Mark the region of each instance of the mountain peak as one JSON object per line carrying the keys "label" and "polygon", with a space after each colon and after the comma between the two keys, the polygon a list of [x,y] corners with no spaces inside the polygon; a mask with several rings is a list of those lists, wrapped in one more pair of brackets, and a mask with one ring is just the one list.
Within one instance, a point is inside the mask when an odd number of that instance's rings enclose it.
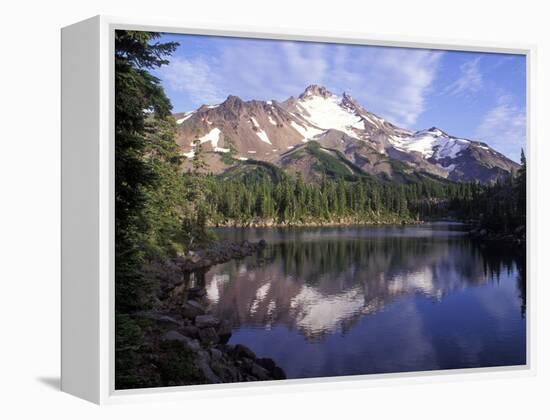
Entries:
{"label": "mountain peak", "polygon": [[437,127],[433,126],[428,129],[418,131],[417,133],[421,135],[426,133],[430,133],[430,134],[435,136],[438,137],[442,136],[446,137],[450,137],[446,132]]}
{"label": "mountain peak", "polygon": [[324,98],[328,98],[335,95],[333,93],[329,91],[326,87],[315,84],[310,84],[305,90],[299,97],[300,99],[304,99],[309,97],[316,96]]}
{"label": "mountain peak", "polygon": [[244,101],[240,98],[237,96],[233,95],[229,95],[224,102],[224,104],[230,104],[243,103]]}
{"label": "mountain peak", "polygon": [[342,104],[348,108],[357,109],[361,108],[361,106],[352,96],[345,92],[344,92],[342,96]]}

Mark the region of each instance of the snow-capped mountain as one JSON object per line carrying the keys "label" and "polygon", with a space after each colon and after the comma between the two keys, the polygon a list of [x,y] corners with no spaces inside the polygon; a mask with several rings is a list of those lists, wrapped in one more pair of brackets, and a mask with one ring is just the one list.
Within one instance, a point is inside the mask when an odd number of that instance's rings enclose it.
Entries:
{"label": "snow-capped mountain", "polygon": [[204,105],[192,112],[175,114],[178,127],[177,141],[186,157],[192,157],[194,153],[194,142],[198,139],[207,153],[207,160],[212,171],[221,172],[241,161],[250,159],[267,161],[283,166],[289,161],[288,156],[304,148],[305,144],[312,141],[319,142],[321,152],[338,153],[355,166],[368,173],[392,179],[399,173],[413,172],[426,173],[454,180],[478,180],[482,182],[491,182],[517,169],[517,164],[489,147],[485,143],[454,137],[435,127],[415,132],[400,128],[365,109],[348,94],[335,95],[322,86],[312,85],[296,98],[292,97],[283,102],[271,101],[244,101],[235,96],[229,96],[223,103],[215,105]]}

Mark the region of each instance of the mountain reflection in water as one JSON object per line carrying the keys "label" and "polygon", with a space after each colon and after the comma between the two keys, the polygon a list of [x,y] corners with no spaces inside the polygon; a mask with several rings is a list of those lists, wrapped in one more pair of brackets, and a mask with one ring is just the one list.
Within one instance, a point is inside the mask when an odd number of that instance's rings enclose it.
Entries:
{"label": "mountain reflection in water", "polygon": [[212,267],[203,278],[213,314],[233,320],[234,330],[231,342],[245,344],[261,356],[272,357],[284,368],[290,378],[487,366],[517,365],[525,363],[525,259],[504,246],[479,245],[464,236],[460,225],[434,224],[408,227],[362,227],[299,229],[219,229],[220,237],[233,239],[266,240],[269,246],[258,255]]}

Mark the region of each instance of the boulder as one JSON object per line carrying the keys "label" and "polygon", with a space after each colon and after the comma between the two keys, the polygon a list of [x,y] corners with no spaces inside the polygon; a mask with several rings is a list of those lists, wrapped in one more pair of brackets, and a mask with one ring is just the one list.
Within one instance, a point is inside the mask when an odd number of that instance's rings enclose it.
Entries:
{"label": "boulder", "polygon": [[210,353],[212,361],[213,360],[218,360],[222,359],[223,355],[223,353],[218,349],[214,348],[210,348]]}
{"label": "boulder", "polygon": [[250,373],[258,379],[261,380],[267,380],[271,379],[268,370],[253,362],[250,368]]}
{"label": "boulder", "polygon": [[181,323],[172,317],[164,315],[165,316],[160,316],[156,321],[158,325],[169,327],[176,327],[182,325]]}
{"label": "boulder", "polygon": [[180,341],[186,343],[189,339],[190,338],[184,336],[178,332],[172,330],[167,332],[161,337],[162,342],[163,341]]}
{"label": "boulder", "polygon": [[190,300],[183,304],[182,309],[182,316],[186,318],[194,319],[196,317],[200,315],[204,315],[206,313],[206,309],[199,303],[193,300]]}
{"label": "boulder", "polygon": [[251,370],[253,365],[255,364],[253,360],[249,358],[245,357],[243,358],[241,358],[237,363],[244,371],[249,373]]}
{"label": "boulder", "polygon": [[195,317],[195,326],[199,328],[209,328],[218,326],[220,323],[219,319],[215,317],[212,315],[207,314],[205,315],[199,315]]}
{"label": "boulder", "polygon": [[202,372],[205,377],[209,383],[220,383],[221,381],[219,377],[214,373],[209,364],[210,359],[207,352],[200,352],[197,361],[197,366]]}
{"label": "boulder", "polygon": [[269,358],[258,358],[256,361],[259,365],[263,367],[269,371],[273,371],[277,366],[273,359]]}
{"label": "boulder", "polygon": [[220,360],[213,360],[210,366],[216,375],[224,382],[239,382],[243,379],[241,374],[237,368],[233,364],[226,363]]}
{"label": "boulder", "polygon": [[199,336],[199,329],[196,327],[192,325],[187,325],[178,329],[178,332],[188,337],[194,338],[198,338]]}
{"label": "boulder", "polygon": [[219,325],[217,329],[217,332],[220,339],[220,342],[224,344],[228,342],[232,334],[232,324],[230,321],[226,320],[222,320]]}
{"label": "boulder", "polygon": [[219,342],[219,338],[214,328],[212,327],[207,327],[209,328],[205,328],[199,329],[199,337],[200,341],[208,345],[215,344]]}
{"label": "boulder", "polygon": [[276,366],[271,372],[272,377],[277,380],[287,379],[286,374],[283,369],[278,366]]}
{"label": "boulder", "polygon": [[137,315],[142,317],[153,321],[160,325],[165,326],[174,326],[181,325],[181,322],[177,320],[173,317],[158,312],[152,311],[147,311],[145,312],[141,312],[137,314]]}
{"label": "boulder", "polygon": [[254,352],[250,349],[244,345],[240,344],[238,344],[234,347],[233,351],[233,355],[234,353],[235,357],[242,358],[248,358],[252,360],[256,360],[256,356]]}
{"label": "boulder", "polygon": [[200,350],[200,343],[197,341],[185,336],[178,332],[173,330],[165,333],[161,338],[162,341],[177,341],[183,344],[190,349],[194,351]]}

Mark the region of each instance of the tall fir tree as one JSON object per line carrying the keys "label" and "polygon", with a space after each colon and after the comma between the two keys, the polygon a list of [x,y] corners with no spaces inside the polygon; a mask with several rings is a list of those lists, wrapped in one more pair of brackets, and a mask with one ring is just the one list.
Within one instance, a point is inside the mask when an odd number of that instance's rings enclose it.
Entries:
{"label": "tall fir tree", "polygon": [[154,169],[144,157],[148,148],[146,120],[151,112],[159,119],[166,119],[170,116],[171,104],[165,94],[158,78],[153,76],[149,71],[168,63],[167,58],[177,47],[177,43],[154,43],[160,34],[148,32],[117,30],[115,34],[115,243],[116,307],[120,310],[138,309],[146,305],[150,298],[150,287],[144,279],[140,271],[143,261],[144,252],[142,244],[149,234],[149,227],[143,216],[148,202],[147,190],[155,185],[156,177]]}

